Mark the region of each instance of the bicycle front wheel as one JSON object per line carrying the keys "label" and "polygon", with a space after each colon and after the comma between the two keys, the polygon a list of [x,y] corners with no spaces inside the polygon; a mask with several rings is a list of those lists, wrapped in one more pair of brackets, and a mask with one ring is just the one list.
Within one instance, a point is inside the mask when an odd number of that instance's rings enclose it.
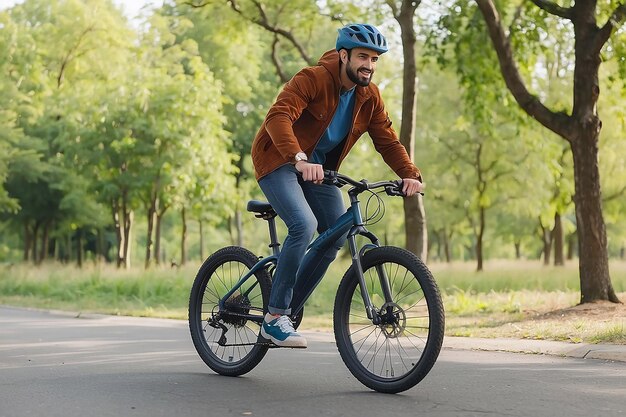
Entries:
{"label": "bicycle front wheel", "polygon": [[258,261],[257,257],[246,249],[239,247],[226,247],[216,252],[207,259],[198,272],[191,291],[189,303],[189,326],[194,345],[199,355],[210,368],[220,374],[230,376],[242,375],[253,369],[266,354],[268,347],[257,344],[261,321],[266,310],[271,288],[270,277],[266,269],[259,270],[246,281],[225,303],[225,311],[219,311],[219,302]]}
{"label": "bicycle front wheel", "polygon": [[[436,361],[443,342],[444,330],[444,311],[439,291],[432,275],[423,263],[411,252],[395,247],[379,247],[366,252],[361,260],[368,293],[381,323],[375,324],[367,316],[356,271],[352,267],[347,271],[340,284],[334,305],[334,328],[337,345],[343,361],[354,376],[367,387],[380,392],[389,393],[401,392],[414,386],[426,376]],[[383,280],[381,275],[385,275],[389,290],[384,292]]]}

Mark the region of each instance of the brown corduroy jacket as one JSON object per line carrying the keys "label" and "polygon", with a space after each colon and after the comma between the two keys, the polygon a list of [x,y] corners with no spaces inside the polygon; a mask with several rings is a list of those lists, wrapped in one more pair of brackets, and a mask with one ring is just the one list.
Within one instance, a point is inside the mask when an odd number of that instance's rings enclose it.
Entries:
{"label": "brown corduroy jacket", "polygon": [[[310,156],[319,140],[331,121],[338,105],[341,87],[339,54],[335,49],[325,53],[320,59],[317,66],[305,68],[299,72],[286,84],[268,113],[253,142],[251,154],[257,180],[284,164],[295,162],[294,156],[301,151]],[[350,150],[361,136],[367,131],[371,137],[375,148],[382,156],[384,160],[400,178],[422,179],[420,172],[411,161],[405,149],[399,141],[386,111],[379,90],[373,83],[366,87],[357,86],[352,126],[345,140],[335,168],[337,169]]]}

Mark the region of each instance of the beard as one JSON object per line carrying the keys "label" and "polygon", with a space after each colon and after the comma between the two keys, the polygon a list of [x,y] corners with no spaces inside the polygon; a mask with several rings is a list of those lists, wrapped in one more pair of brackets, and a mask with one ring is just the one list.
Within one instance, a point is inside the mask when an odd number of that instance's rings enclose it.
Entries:
{"label": "beard", "polygon": [[[368,70],[364,67],[361,67],[356,70],[352,68],[350,64],[350,59],[346,66],[346,73],[349,79],[354,83],[360,86],[364,87],[368,86],[372,79],[374,72],[373,70]],[[368,72],[370,76],[362,75],[358,72],[362,70]]]}

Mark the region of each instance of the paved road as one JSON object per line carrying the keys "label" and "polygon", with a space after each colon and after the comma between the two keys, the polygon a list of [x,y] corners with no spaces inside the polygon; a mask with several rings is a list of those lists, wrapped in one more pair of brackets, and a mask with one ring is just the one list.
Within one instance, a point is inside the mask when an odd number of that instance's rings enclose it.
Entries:
{"label": "paved road", "polygon": [[193,349],[185,323],[176,321],[99,316],[76,317],[72,315],[0,308],[0,417],[45,416],[81,417],[98,416],[346,416],[486,416],[626,416],[626,363],[536,355],[456,350],[444,350],[432,371],[420,385],[402,394],[387,395],[371,392],[352,377],[341,361],[334,345],[326,335],[309,334],[310,347],[304,351],[281,349],[272,350],[257,368],[244,377],[232,378],[217,376],[205,366]]}

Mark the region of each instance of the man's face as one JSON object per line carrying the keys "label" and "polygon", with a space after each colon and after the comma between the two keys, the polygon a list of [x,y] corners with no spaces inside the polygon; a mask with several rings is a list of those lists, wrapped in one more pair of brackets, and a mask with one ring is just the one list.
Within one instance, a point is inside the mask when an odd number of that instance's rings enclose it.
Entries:
{"label": "man's face", "polygon": [[353,48],[350,55],[347,58],[347,62],[345,62],[346,72],[349,79],[356,84],[363,87],[368,86],[371,81],[376,68],[376,64],[378,60],[379,54],[372,50],[364,48]]}

